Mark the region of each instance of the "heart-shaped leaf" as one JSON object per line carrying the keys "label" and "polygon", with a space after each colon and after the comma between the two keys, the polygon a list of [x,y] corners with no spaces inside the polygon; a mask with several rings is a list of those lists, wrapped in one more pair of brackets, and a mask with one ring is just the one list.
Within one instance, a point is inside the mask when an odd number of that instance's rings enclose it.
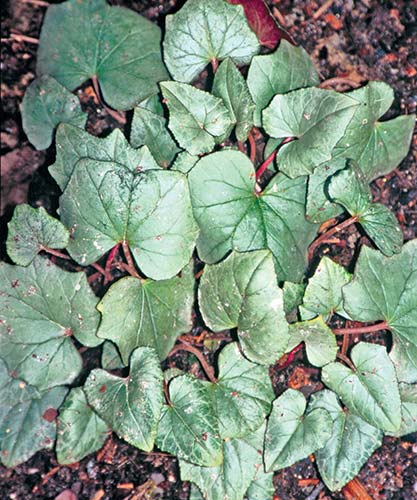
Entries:
{"label": "heart-shaped leaf", "polygon": [[301,342],[305,342],[307,356],[310,363],[317,367],[321,367],[335,360],[338,349],[336,338],[332,331],[326,324],[320,315],[318,318],[307,321],[291,324],[289,328],[291,336],[287,349],[287,352],[291,350]]}
{"label": "heart-shaped leaf", "polygon": [[245,253],[234,252],[225,260],[218,264],[206,266],[200,283],[199,294],[199,307],[205,322],[214,332],[237,327],[238,335],[244,354],[252,361],[263,364],[272,364],[284,354],[289,337],[288,332],[288,327],[283,309],[283,294],[277,283],[272,257],[270,252],[264,250]]}
{"label": "heart-shaped leaf", "polygon": [[71,464],[80,461],[86,456],[100,449],[103,445],[109,433],[109,429],[107,425],[92,409],[88,404],[87,399],[81,387],[71,389],[60,409],[57,424],[57,437],[56,450],[58,463],[63,464]]}
{"label": "heart-shaped leaf", "polygon": [[216,143],[221,141],[223,137],[230,129],[233,124],[231,116],[222,99],[189,85],[171,81],[160,83],[163,96],[169,111],[169,127],[180,146],[187,150],[191,154],[206,153],[212,151]]}
{"label": "heart-shaped leaf", "polygon": [[412,384],[400,383],[399,387],[401,403],[401,412],[402,414],[400,430],[392,435],[398,437],[417,432],[417,384]]}
{"label": "heart-shaped leaf", "polygon": [[[344,307],[353,320],[368,322],[385,320],[393,333],[394,343],[399,345],[397,350],[402,352],[400,359],[405,357],[411,369],[417,370],[417,296],[415,292],[417,288],[417,240],[412,240],[404,245],[400,254],[389,257],[367,247],[362,247],[355,269],[353,282],[343,288]],[[404,373],[400,380],[411,381],[403,378]]]}
{"label": "heart-shaped leaf", "polygon": [[55,128],[60,123],[70,123],[77,127],[84,128],[88,115],[81,110],[79,99],[49,75],[44,75],[32,82],[27,89],[21,105],[22,121],[23,128],[30,142],[39,150],[47,149],[51,145]]}
{"label": "heart-shaped leaf", "polygon": [[56,434],[56,424],[55,419],[58,409],[65,397],[67,389],[63,387],[57,387],[41,392],[34,387],[28,385],[23,381],[9,375],[5,362],[0,358],[0,461],[7,467],[14,467],[26,461],[40,449],[52,449]]}
{"label": "heart-shaped leaf", "polygon": [[267,367],[261,366],[250,362],[242,356],[236,343],[231,343],[221,350],[218,360],[219,374],[217,382],[211,386],[212,395],[219,422],[219,430],[222,438],[230,438],[241,437],[259,428],[269,412],[274,395]]}
{"label": "heart-shaped leaf", "polygon": [[157,354],[152,348],[139,347],[132,353],[130,361],[130,372],[128,378],[122,378],[112,375],[101,369],[92,370],[85,384],[84,389],[89,403],[98,414],[113,430],[118,436],[134,446],[145,451],[151,451],[156,437],[158,422],[160,416],[163,400],[163,390],[162,386],[163,378]]}
{"label": "heart-shaped leaf", "polygon": [[178,273],[188,262],[193,251],[197,230],[193,216],[186,178],[182,173],[159,170],[139,171],[128,166],[112,162],[82,159],[77,164],[70,181],[60,200],[61,221],[72,230],[72,236],[67,250],[75,260],[85,266],[94,262],[119,242],[127,242],[141,270],[148,276],[154,279],[167,279]]}
{"label": "heart-shaped leaf", "polygon": [[257,472],[262,466],[262,445],[265,428],[264,424],[256,431],[248,434],[244,437],[240,438],[224,440],[222,444],[223,452],[223,463],[215,467],[202,467],[180,460],[180,467],[181,479],[185,481],[191,481],[197,485],[206,500],[241,500],[255,476]]}
{"label": "heart-shaped leaf", "polygon": [[341,407],[336,394],[328,390],[322,390],[312,395],[311,408],[328,410],[333,420],[331,437],[327,441],[322,448],[314,452],[320,474],[327,487],[332,491],[339,490],[359,473],[362,466],[376,449],[381,445],[383,434],[380,430],[372,426],[354,414]]}
{"label": "heart-shaped leaf", "polygon": [[211,0],[209,4],[204,0],[189,0],[176,14],[167,16],[164,44],[164,60],[171,74],[175,80],[183,82],[191,82],[210,62],[224,59],[230,57],[235,64],[248,64],[252,56],[258,52],[259,46],[256,35],[250,29],[241,6],[233,6],[222,0]]}
{"label": "heart-shaped leaf", "polygon": [[266,471],[278,470],[287,467],[311,454],[325,445],[332,432],[332,420],[330,414],[325,410],[320,408],[314,409],[309,409],[305,415],[306,400],[302,392],[289,389],[274,401],[272,411],[269,417],[265,435],[264,459]]}
{"label": "heart-shaped leaf", "polygon": [[154,347],[161,361],[165,359],[180,334],[190,331],[192,326],[191,318],[192,306],[194,298],[194,282],[191,266],[183,270],[181,277],[174,277],[168,280],[159,281],[147,280],[142,281],[131,277],[123,278],[112,285],[98,305],[98,309],[102,314],[102,319],[98,332],[99,337],[111,340],[118,346],[124,364],[128,365],[131,352],[138,346]]}
{"label": "heart-shaped leaf", "polygon": [[300,281],[303,277],[307,259],[307,249],[316,234],[316,226],[305,219],[305,177],[292,180],[281,174],[274,176],[265,190],[260,194],[255,191],[255,173],[252,163],[245,155],[237,151],[226,150],[208,155],[200,160],[190,172],[188,176],[194,214],[200,228],[200,235],[197,241],[197,247],[200,258],[209,263],[217,262],[228,252],[233,249],[241,252],[266,248],[272,251],[279,281]]}
{"label": "heart-shaped leaf", "polygon": [[158,166],[147,147],[135,149],[130,146],[123,134],[119,129],[115,129],[111,134],[104,138],[99,138],[94,136],[79,128],[67,124],[63,124],[58,127],[56,137],[56,148],[57,152],[55,162],[48,170],[63,191],[67,185],[77,162],[81,159],[88,159],[100,161],[113,162],[123,165],[129,168],[133,171],[137,168],[141,171],[154,169],[158,169]]}
{"label": "heart-shaped leaf", "polygon": [[12,220],[8,223],[7,252],[10,258],[17,264],[21,266],[28,266],[39,252],[45,247],[56,249],[60,249],[65,248],[69,240],[69,234],[63,224],[56,219],[50,216],[43,207],[35,209],[23,203],[15,208]]}
{"label": "heart-shaped leaf", "polygon": [[400,116],[392,120],[381,122],[377,121],[390,107],[394,99],[394,91],[384,82],[371,82],[366,86],[348,94],[351,98],[356,100],[358,104],[352,119],[334,150],[334,156],[341,156],[355,160],[359,163],[361,170],[368,181],[372,180],[393,170],[403,160],[409,149],[415,123],[415,115]]}
{"label": "heart-shaped leaf", "polygon": [[313,87],[294,91],[281,95],[276,95],[269,106],[262,112],[262,123],[267,133],[273,137],[278,138],[294,137],[298,139],[282,146],[277,154],[277,160],[280,170],[292,178],[312,173],[316,167],[332,158],[333,149],[342,136],[353,115],[358,104],[356,100],[344,94]]}
{"label": "heart-shaped leaf", "polygon": [[253,123],[253,114],[255,106],[250,95],[245,79],[237,68],[233,63],[231,59],[228,58],[220,65],[215,75],[213,84],[212,93],[216,96],[222,99],[228,109],[233,122],[236,124],[236,136],[238,140],[242,142],[246,141],[248,134],[252,127]]}
{"label": "heart-shaped leaf", "polygon": [[384,346],[362,342],[352,347],[351,358],[355,366],[355,372],[340,363],[332,363],[325,366],[322,372],[322,380],[328,387],[338,394],[343,402],[351,412],[359,416],[369,424],[388,432],[398,432],[401,422],[401,411],[399,390],[395,370]]}
{"label": "heart-shaped leaf", "polygon": [[390,358],[393,363],[396,370],[398,380],[410,384],[417,383],[417,364],[415,360],[415,349],[410,349],[408,342],[397,341],[398,337],[394,336],[393,347],[389,354]]}
{"label": "heart-shaped leaf", "polygon": [[342,287],[351,281],[352,275],[346,271],[344,267],[338,264],[324,255],[321,260],[314,274],[309,280],[305,292],[303,300],[303,309],[316,315],[320,314],[326,318],[333,313],[347,317],[343,307]]}
{"label": "heart-shaped leaf", "polygon": [[136,107],[134,113],[131,127],[130,140],[133,147],[137,147],[146,145],[160,167],[166,168],[170,165],[176,155],[180,150],[171,135],[167,127],[167,121],[163,114],[155,111],[149,104],[148,100]]}
{"label": "heart-shaped leaf", "polygon": [[37,61],[37,75],[49,74],[70,90],[74,89],[90,78],[97,77],[105,100],[111,107],[118,109],[130,109],[157,91],[157,82],[166,79],[166,71],[162,61],[160,49],[161,30],[154,24],[132,11],[125,8],[109,6],[105,0],[69,0],[58,5],[53,5],[47,10],[42,28]]}
{"label": "heart-shaped leaf", "polygon": [[260,127],[261,123],[261,113],[268,105],[273,97],[277,94],[282,94],[305,87],[318,85],[320,80],[317,72],[311,59],[306,51],[301,47],[296,47],[285,40],[282,40],[277,50],[271,54],[255,56],[252,60],[248,72],[247,83],[251,94],[256,105],[256,109],[254,117],[255,125]]}
{"label": "heart-shaped leaf", "polygon": [[89,286],[84,273],[70,273],[60,269],[49,261],[37,256],[29,267],[24,268],[0,263],[0,351],[10,371],[15,371],[16,375],[41,390],[57,385],[71,383],[81,370],[81,359],[70,337],[74,335],[76,339],[85,345],[93,347],[103,342],[95,335],[99,320],[99,315],[95,308],[97,300]]}
{"label": "heart-shaped leaf", "polygon": [[218,466],[222,461],[222,451],[217,418],[208,389],[208,384],[187,374],[172,379],[169,384],[169,394],[170,402],[163,407],[158,429],[157,446],[162,450],[174,454],[178,457],[194,464],[205,466]]}
{"label": "heart-shaped leaf", "polygon": [[340,204],[353,216],[358,217],[358,221],[366,232],[376,245],[385,255],[390,256],[401,251],[403,240],[403,236],[397,220],[394,214],[387,208],[380,204],[372,204],[372,194],[367,180],[357,165],[351,164],[350,167],[337,173],[331,178],[328,189],[330,195],[333,200]]}

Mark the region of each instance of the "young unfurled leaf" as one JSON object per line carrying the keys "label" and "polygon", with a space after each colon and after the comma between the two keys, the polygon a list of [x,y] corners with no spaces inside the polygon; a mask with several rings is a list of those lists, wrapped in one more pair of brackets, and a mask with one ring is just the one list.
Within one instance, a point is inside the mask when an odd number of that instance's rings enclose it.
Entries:
{"label": "young unfurled leaf", "polygon": [[180,460],[180,467],[181,479],[185,481],[190,481],[196,483],[206,500],[241,500],[256,475],[257,471],[262,468],[262,452],[263,438],[265,430],[265,425],[262,425],[257,431],[247,434],[245,437],[225,440],[222,443],[223,463],[215,467],[202,467]]}
{"label": "young unfurled leaf", "polygon": [[253,102],[244,78],[232,61],[228,58],[220,65],[215,75],[213,84],[212,93],[216,96],[222,99],[228,109],[234,123],[236,123],[236,136],[238,140],[242,142],[246,141],[248,134],[252,127],[253,123],[253,115],[255,106]]}
{"label": "young unfurled leaf", "polygon": [[171,135],[167,127],[167,121],[164,116],[145,107],[141,104],[135,108],[131,128],[130,139],[132,146],[137,147],[146,145],[157,162],[161,167],[166,168],[170,165],[176,155],[180,150]]}
{"label": "young unfurled leaf", "polygon": [[190,82],[212,61],[222,60],[229,56],[235,64],[248,64],[253,56],[258,52],[259,46],[256,35],[250,29],[241,6],[233,6],[222,0],[210,0],[210,4],[205,0],[189,0],[176,14],[167,16],[166,21],[166,30],[164,42],[164,60],[168,69],[175,80],[183,82]]}
{"label": "young unfurled leaf", "polygon": [[377,121],[390,107],[394,99],[393,90],[386,84],[382,82],[369,82],[367,86],[353,91],[348,94],[351,98],[356,100],[358,104],[352,119],[334,150],[333,155],[356,160],[367,180],[370,181],[393,170],[405,157],[409,148],[415,123],[415,115],[400,116],[392,120],[381,122]]}
{"label": "young unfurled leaf", "polygon": [[101,367],[106,370],[110,371],[112,370],[121,369],[125,367],[125,365],[122,360],[121,356],[116,346],[110,341],[104,341],[102,348],[101,361]]}
{"label": "young unfurled leaf", "polygon": [[306,178],[302,177],[292,180],[282,174],[278,174],[272,178],[267,187],[261,194],[255,193],[255,174],[253,166],[249,159],[241,152],[228,150],[211,154],[199,160],[188,176],[194,214],[200,228],[200,235],[197,241],[197,248],[201,259],[209,263],[219,261],[229,250],[246,251],[269,248],[273,255],[279,281],[301,281],[307,261],[307,249],[316,234],[316,226],[305,219],[305,192]]}
{"label": "young unfurled leaf", "polygon": [[86,397],[81,387],[71,389],[60,409],[57,424],[57,440],[56,447],[57,459],[59,464],[71,464],[80,461],[86,456],[100,449],[103,445],[109,433],[109,428],[105,422],[96,414],[88,404]]}
{"label": "young unfurled leaf", "polygon": [[199,306],[205,323],[214,331],[218,331],[237,327],[239,340],[245,355],[252,361],[263,364],[272,364],[284,354],[289,337],[288,328],[283,309],[283,295],[281,290],[278,286],[271,254],[267,251],[263,250],[246,253],[240,253],[234,252],[225,260],[219,264],[206,266],[204,273],[201,279],[199,291]]}
{"label": "young unfurled leaf", "polygon": [[289,328],[291,337],[287,349],[288,352],[301,342],[305,342],[307,356],[310,363],[317,367],[321,367],[335,360],[338,349],[336,338],[332,331],[326,324],[320,315],[318,318],[307,321],[291,324]]}
{"label": "young unfurled leaf", "polygon": [[160,47],[161,32],[158,27],[133,11],[122,7],[110,7],[105,0],[69,0],[58,5],[53,5],[47,10],[42,28],[37,61],[37,75],[49,74],[71,91],[90,78],[97,76],[104,99],[114,109],[130,109],[157,91],[157,82],[166,79],[167,74],[162,61]]}
{"label": "young unfurled leaf", "polygon": [[333,158],[329,161],[317,166],[312,174],[308,178],[307,195],[306,212],[306,216],[311,222],[318,223],[322,223],[343,213],[343,209],[339,204],[332,202],[328,193],[328,186],[332,175],[346,167],[347,160],[340,157],[338,158]]}
{"label": "young unfurled leaf", "polygon": [[17,264],[21,266],[28,266],[39,252],[45,247],[56,249],[60,249],[65,248],[69,240],[69,234],[66,228],[57,219],[50,216],[43,207],[35,209],[25,204],[17,206],[14,211],[13,217],[8,225],[7,252],[10,258]]}
{"label": "young unfurled leaf", "polygon": [[67,389],[63,387],[57,387],[40,392],[35,387],[28,385],[23,381],[9,375],[5,362],[0,358],[0,461],[7,467],[14,467],[26,461],[38,451],[42,449],[52,449],[56,434],[56,420],[57,410],[64,399]]}
{"label": "young unfurled leaf", "polygon": [[352,216],[357,216],[360,224],[376,245],[385,255],[390,256],[401,251],[403,236],[395,215],[387,208],[380,204],[372,204],[372,194],[367,180],[357,165],[351,164],[348,168],[337,173],[330,179],[330,183],[328,188],[329,194],[336,202],[344,206]]}
{"label": "young unfurled leaf", "polygon": [[81,110],[79,99],[49,75],[45,75],[33,81],[27,89],[21,105],[22,121],[23,128],[30,142],[39,150],[47,149],[51,145],[55,128],[60,123],[69,123],[77,127],[84,128],[88,115]]}
{"label": "young unfurled leaf", "polygon": [[63,124],[58,127],[56,137],[56,145],[57,153],[55,163],[49,167],[49,171],[63,192],[66,187],[77,163],[81,159],[87,159],[110,162],[114,162],[127,167],[134,171],[136,168],[141,171],[155,169],[159,168],[147,147],[135,149],[130,146],[120,129],[116,129],[105,138],[99,138],[89,134],[85,131],[67,124]]}
{"label": "young unfurled leaf", "polygon": [[[417,371],[417,240],[412,240],[404,245],[400,254],[389,257],[367,247],[362,247],[355,269],[353,281],[343,288],[344,308],[353,320],[368,322],[385,320],[393,334],[394,345],[398,344],[397,352],[400,350],[406,358],[409,365]],[[400,377],[404,381],[412,381]]]}
{"label": "young unfurled leaf", "polygon": [[156,437],[158,422],[160,416],[163,400],[163,390],[162,386],[163,378],[158,357],[153,348],[139,347],[132,353],[130,361],[130,372],[126,379],[112,375],[101,369],[92,370],[85,384],[84,389],[89,403],[98,414],[114,431],[118,436],[134,446],[145,451],[151,451]]}
{"label": "young unfurled leaf", "polygon": [[180,458],[201,466],[217,466],[221,464],[223,457],[216,413],[208,389],[208,384],[187,374],[172,379],[169,384],[169,393],[170,403],[163,407],[158,429],[157,446],[162,450],[174,454]]}
{"label": "young unfurled leaf", "polygon": [[233,124],[230,114],[222,99],[189,85],[177,82],[167,81],[160,84],[165,101],[169,111],[169,127],[179,144],[191,154],[206,153],[212,151],[216,143],[221,141],[223,137],[230,129]]}
{"label": "young unfurled leaf", "polygon": [[102,319],[98,332],[98,337],[109,339],[117,345],[120,351],[124,364],[128,365],[131,352],[138,346],[154,347],[161,361],[166,358],[173,346],[178,335],[190,331],[192,326],[191,318],[192,306],[194,298],[194,282],[191,267],[187,266],[183,271],[181,277],[174,277],[168,280],[159,281],[147,280],[143,281],[130,277],[123,278],[112,285],[98,305],[98,309],[102,314]]}
{"label": "young unfurled leaf", "polygon": [[330,314],[335,313],[348,317],[343,308],[342,287],[351,281],[352,277],[343,267],[324,255],[321,260],[314,274],[309,280],[305,292],[303,300],[303,310],[307,310],[315,315],[319,314],[327,318]]}
{"label": "young unfurled leaf", "polygon": [[71,273],[62,270],[47,260],[37,256],[29,267],[24,268],[0,263],[0,351],[10,371],[15,371],[16,375],[41,390],[56,385],[71,383],[81,370],[81,359],[71,339],[72,335],[83,344],[92,347],[99,345],[102,341],[95,335],[99,320],[99,315],[95,308],[97,300],[87,282],[85,273]]}
{"label": "young unfurled leaf", "polygon": [[369,424],[388,432],[398,432],[401,422],[401,411],[399,390],[395,370],[384,346],[362,342],[352,347],[351,358],[355,366],[355,371],[337,362],[326,365],[322,372],[322,380],[328,387],[338,394],[343,402],[351,412],[359,416]]}
{"label": "young unfurled leaf", "polygon": [[83,266],[94,262],[119,242],[127,241],[142,272],[153,279],[165,279],[170,278],[180,271],[188,262],[192,253],[197,232],[197,228],[193,217],[187,181],[184,175],[178,172],[165,171],[161,169],[142,172],[114,162],[89,160],[83,159],[78,162],[69,183],[60,200],[61,221],[73,232],[67,249],[72,257]]}
{"label": "young unfurled leaf", "polygon": [[324,409],[309,409],[305,415],[306,399],[302,393],[288,388],[273,404],[273,408],[268,420],[265,436],[264,460],[266,471],[278,470],[290,466],[297,461],[307,457],[312,453],[324,446],[332,432],[332,420],[330,414]]}
{"label": "young unfurled leaf", "polygon": [[318,89],[313,87],[294,91],[283,95],[276,95],[269,106],[262,112],[262,123],[267,133],[273,137],[279,138],[294,137],[298,139],[282,146],[278,152],[277,159],[280,170],[292,178],[312,173],[316,167],[332,158],[332,153],[336,144],[343,135],[358,105],[356,100],[346,95],[329,90]]}
{"label": "young unfurled leaf", "polygon": [[342,408],[335,393],[328,390],[322,390],[312,395],[310,408],[325,409],[330,413],[333,421],[331,437],[327,441],[322,448],[314,452],[320,474],[327,487],[332,491],[339,490],[359,473],[362,466],[376,449],[381,445],[383,435],[382,431],[369,424],[353,413]]}
{"label": "young unfurled leaf", "polygon": [[227,0],[232,4],[239,4],[243,6],[246,18],[253,31],[255,32],[261,45],[268,47],[270,49],[274,49],[282,38],[292,43],[293,43],[291,36],[285,28],[278,23],[276,19],[271,13],[264,0]]}
{"label": "young unfurled leaf", "polygon": [[231,343],[221,350],[218,360],[219,374],[217,382],[211,386],[212,395],[219,422],[219,430],[222,438],[229,438],[242,437],[259,428],[266,416],[269,412],[274,395],[267,367],[261,366],[250,362],[242,356],[236,343]]}
{"label": "young unfurled leaf", "polygon": [[262,125],[261,113],[268,105],[273,97],[277,94],[282,94],[305,87],[318,85],[320,80],[317,72],[311,59],[305,50],[301,47],[296,47],[285,40],[282,40],[277,50],[271,54],[255,56],[252,60],[249,68],[247,80],[248,87],[256,105],[254,120],[256,126]]}

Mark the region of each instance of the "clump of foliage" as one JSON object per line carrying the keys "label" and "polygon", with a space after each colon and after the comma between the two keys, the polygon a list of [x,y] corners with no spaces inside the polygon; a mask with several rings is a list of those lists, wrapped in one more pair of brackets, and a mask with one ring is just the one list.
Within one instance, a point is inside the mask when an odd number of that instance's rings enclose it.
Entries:
{"label": "clump of foliage", "polygon": [[[194,483],[192,498],[250,500],[271,498],[273,473],[314,453],[321,478],[331,490],[338,490],[355,476],[385,435],[400,436],[417,430],[417,240],[404,243],[397,220],[387,208],[372,201],[369,182],[395,168],[408,152],[415,116],[378,121],[393,102],[393,91],[382,81],[340,94],[322,83],[307,53],[284,34],[272,23],[275,36],[252,31],[240,2],[190,0],[176,13],[167,17],[163,40],[159,28],[128,9],[108,6],[104,0],[70,0],[48,8],[41,34],[36,79],[28,89],[22,105],[23,125],[34,147],[45,148],[52,143],[55,127],[56,162],[48,169],[62,191],[57,220],[41,208],[18,206],[9,225],[7,251],[16,265],[0,264],[0,460],[10,468],[23,462],[39,450],[55,448],[59,464],[70,464],[101,448],[110,432],[147,453],[155,447],[179,458],[181,479]],[[106,104],[117,110],[134,110],[129,142],[118,128],[102,139],[85,132],[86,117],[72,91],[90,78]],[[302,348],[305,352],[304,362],[320,371],[324,388],[306,398],[307,391],[288,389],[276,397],[270,374]],[[317,263],[316,251],[326,238],[353,223],[359,226],[376,248],[364,246],[349,271],[326,256]],[[181,349],[201,363],[200,376],[167,367]],[[102,345],[101,367],[82,376],[82,351]],[[349,349],[348,335],[387,331],[385,344],[361,341]],[[342,222],[317,238],[318,225],[340,215]],[[264,163],[256,170],[253,162],[263,146]]]}

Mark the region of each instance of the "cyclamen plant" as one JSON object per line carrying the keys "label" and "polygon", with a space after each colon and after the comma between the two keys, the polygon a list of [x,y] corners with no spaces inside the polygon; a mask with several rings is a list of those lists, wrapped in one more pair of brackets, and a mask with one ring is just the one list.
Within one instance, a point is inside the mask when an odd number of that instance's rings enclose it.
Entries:
{"label": "cyclamen plant", "polygon": [[[267,499],[273,495],[272,473],[314,453],[320,476],[331,491],[339,490],[355,476],[386,435],[401,436],[417,430],[417,239],[405,244],[396,218],[384,205],[373,203],[369,182],[393,170],[408,152],[415,119],[412,115],[378,122],[393,102],[393,90],[382,81],[342,93],[330,89],[332,81],[322,83],[308,54],[285,34],[278,46],[267,34],[252,31],[240,2],[189,0],[177,13],[167,16],[162,46],[160,29],[132,11],[107,5],[105,0],[70,0],[47,9],[40,40],[36,80],[30,85],[22,103],[23,126],[31,143],[40,150],[50,146],[55,136],[56,160],[49,170],[62,191],[57,220],[41,208],[19,205],[9,225],[7,252],[16,265],[0,264],[0,458],[4,465],[14,467],[42,449],[55,448],[59,464],[70,464],[101,448],[110,432],[147,453],[155,447],[178,458],[182,480],[193,482],[192,497],[214,500]],[[86,115],[72,91],[89,79],[116,119],[124,121],[117,111],[134,109],[129,142],[118,128],[102,139],[85,132]],[[324,387],[306,399],[304,392],[290,388],[276,397],[269,372],[302,349],[305,364],[319,369]],[[352,274],[327,256],[317,262],[317,249],[333,234],[355,223],[374,245],[361,248]],[[186,350],[201,363],[200,377],[173,368],[162,370],[179,350]],[[101,368],[84,374],[81,351],[101,345]],[[388,331],[375,343],[362,341],[349,347],[349,335]],[[264,162],[255,170],[254,162],[263,147]],[[89,284],[94,282],[103,293],[99,301]],[[321,223],[333,228],[317,237]]]}

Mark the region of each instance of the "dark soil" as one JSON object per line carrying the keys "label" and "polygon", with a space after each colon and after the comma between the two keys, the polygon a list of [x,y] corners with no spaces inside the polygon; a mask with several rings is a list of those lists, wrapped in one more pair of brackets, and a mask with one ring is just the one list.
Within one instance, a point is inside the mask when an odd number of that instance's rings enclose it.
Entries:
{"label": "dark soil", "polygon": [[[294,39],[312,54],[323,79],[338,76],[346,76],[361,83],[373,79],[386,81],[395,89],[395,102],[386,117],[417,111],[417,3],[412,0],[337,0],[315,21],[314,14],[324,2],[320,0],[269,0],[274,15],[282,14]],[[61,493],[59,500],[91,500],[188,499],[189,485],[180,481],[176,460],[162,454],[145,454],[112,436],[103,450],[70,467],[58,466],[53,452],[40,452],[24,464],[13,469],[0,469],[0,499],[54,499]],[[1,229],[1,257],[5,259],[4,247],[6,227],[15,205],[28,202],[33,206],[43,206],[52,213],[56,210],[59,190],[46,169],[54,160],[54,147],[44,152],[36,152],[28,142],[21,125],[19,106],[26,88],[35,76],[36,44],[14,40],[12,33],[38,38],[45,8],[30,2],[10,1],[3,3],[2,20],[4,42],[2,46],[2,94],[3,120],[1,126]],[[409,500],[417,497],[417,436],[407,436],[401,439],[385,438],[383,446],[375,452],[358,477],[374,500]],[[373,183],[374,199],[389,207],[397,216],[406,240],[417,238],[417,138],[408,156],[395,171]],[[320,481],[313,459],[306,459],[280,472],[275,476],[276,500],[329,499],[337,500],[345,497],[341,494],[331,494]],[[271,369],[277,395],[289,386],[309,394],[321,388],[317,370],[309,368],[304,363],[302,353],[298,353],[293,363],[284,370]],[[118,124],[98,105],[87,83],[78,93],[84,108],[89,111],[88,131],[103,136]],[[128,6],[161,25],[165,14],[176,9],[181,2],[170,0],[125,1],[114,0],[109,3]],[[360,235],[352,226],[341,236],[339,245],[322,246],[322,250],[346,265],[351,261],[354,248]],[[178,353],[171,361],[179,367],[188,365],[187,358]],[[192,365],[192,371],[198,371],[198,366]]]}

